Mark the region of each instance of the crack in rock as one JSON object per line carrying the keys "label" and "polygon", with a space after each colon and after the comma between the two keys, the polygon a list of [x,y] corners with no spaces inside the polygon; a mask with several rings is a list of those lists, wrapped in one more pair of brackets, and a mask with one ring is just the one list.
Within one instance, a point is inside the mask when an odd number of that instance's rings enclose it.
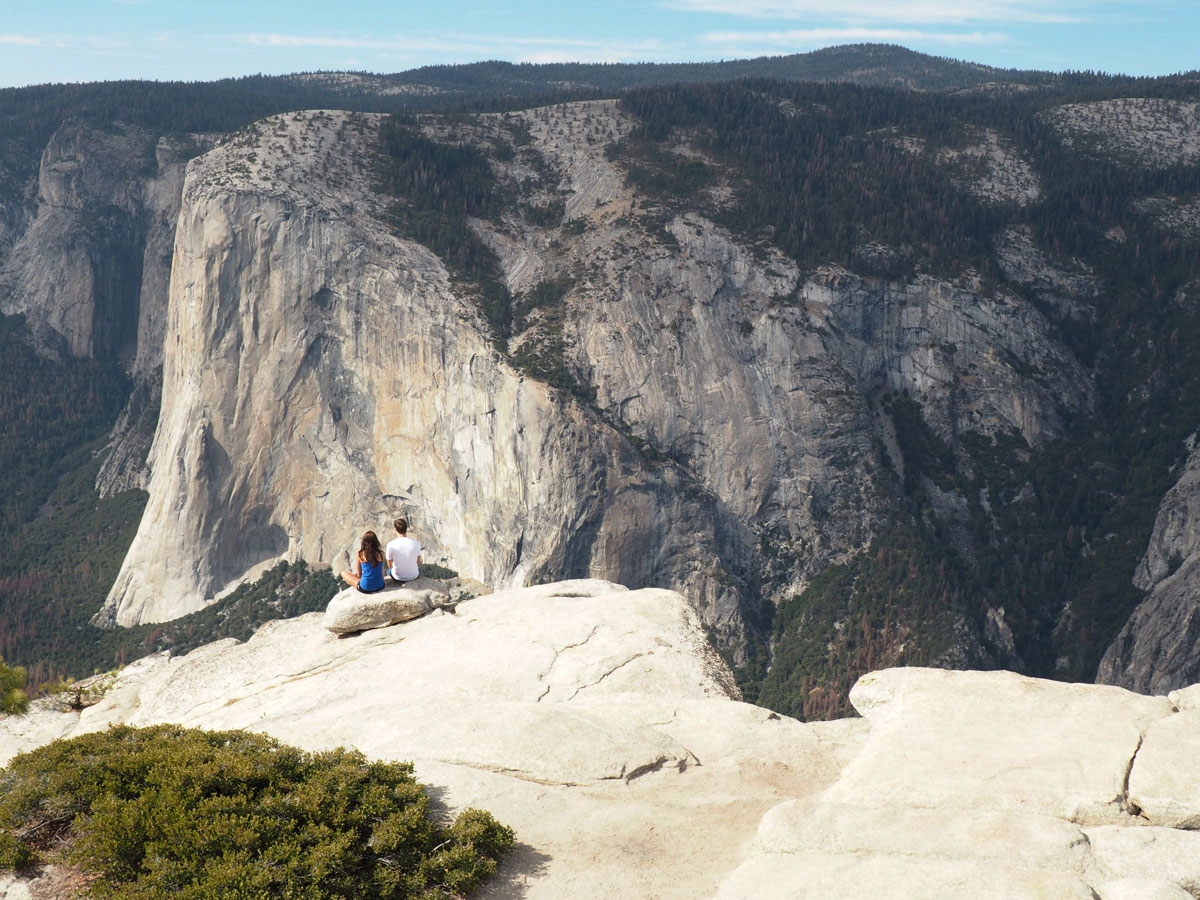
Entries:
{"label": "crack in rock", "polygon": [[[538,681],[543,682],[547,679],[559,660],[560,655],[568,650],[580,647],[588,643],[597,633],[601,626],[598,624],[593,626],[590,632],[581,640],[564,646],[560,648],[552,648],[554,656],[546,670],[538,675]],[[554,685],[548,684],[534,702],[540,702],[549,693]]]}
{"label": "crack in rock", "polygon": [[646,656],[648,654],[640,652],[621,662],[602,674],[593,682],[579,686],[567,700],[572,700],[582,691],[588,688],[596,686],[620,669],[626,666],[639,658]]}
{"label": "crack in rock", "polygon": [[1121,790],[1118,800],[1122,809],[1129,814],[1136,817],[1142,815],[1142,810],[1129,800],[1129,787],[1132,770],[1145,739],[1144,731],[1139,737],[1137,745],[1129,760],[1124,773]]}
{"label": "crack in rock", "polygon": [[[628,783],[635,779],[647,774],[661,770],[668,759],[664,756],[660,756],[655,760],[637,767],[627,773],[623,768],[620,778]],[[681,761],[680,761],[681,765],[687,765]]]}

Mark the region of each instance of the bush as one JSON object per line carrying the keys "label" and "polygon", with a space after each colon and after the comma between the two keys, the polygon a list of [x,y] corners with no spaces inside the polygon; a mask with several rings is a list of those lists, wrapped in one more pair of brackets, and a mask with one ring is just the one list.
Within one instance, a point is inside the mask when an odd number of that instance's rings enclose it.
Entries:
{"label": "bush", "polygon": [[16,757],[0,775],[0,867],[19,868],[60,858],[99,878],[91,888],[96,896],[120,900],[131,898],[271,898],[455,898],[472,891],[495,871],[497,860],[513,846],[513,832],[481,810],[466,810],[446,828],[432,818],[427,797],[412,775],[412,764],[369,762],[358,752],[339,749],[314,755],[249,732],[208,732],[166,725],[140,729],[124,726],[52,744]]}
{"label": "bush", "polygon": [[15,714],[24,713],[28,706],[28,698],[25,691],[26,675],[24,668],[7,666],[0,657],[0,713],[9,714]]}

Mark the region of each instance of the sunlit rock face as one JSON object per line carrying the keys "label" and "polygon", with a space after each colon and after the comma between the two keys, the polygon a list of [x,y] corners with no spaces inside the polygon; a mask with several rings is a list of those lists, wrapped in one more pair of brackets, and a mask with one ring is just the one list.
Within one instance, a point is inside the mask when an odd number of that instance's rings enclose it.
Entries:
{"label": "sunlit rock face", "polygon": [[[514,371],[492,346],[472,307],[455,293],[443,266],[426,248],[394,238],[378,216],[382,209],[363,155],[372,150],[377,119],[309,112],[265,121],[261,128],[199,158],[189,169],[175,245],[164,356],[162,409],[151,455],[150,504],[100,620],[124,624],[173,618],[204,606],[228,583],[279,557],[341,562],[357,535],[370,526],[386,537],[395,514],[407,513],[429,559],[442,559],[484,581],[499,585],[540,580],[548,575],[602,573],[635,584],[690,585],[714,627],[741,631],[739,598],[723,568],[753,557],[753,535],[718,499],[674,469],[649,464],[619,433],[588,410]],[[273,134],[304,149],[273,155]]]}
{"label": "sunlit rock face", "polygon": [[[194,160],[189,166],[176,229],[162,356],[162,408],[148,463],[150,500],[140,529],[98,622],[122,624],[165,620],[202,607],[231,585],[280,557],[341,565],[365,528],[388,537],[393,516],[406,512],[427,556],[497,587],[585,575],[685,590],[721,643],[736,650],[764,602],[800,587],[830,562],[865,546],[890,509],[871,479],[895,438],[877,400],[882,390],[908,392],[937,433],[1019,433],[1032,445],[1061,433],[1060,409],[1089,406],[1092,386],[1038,312],[1012,296],[981,297],[964,286],[924,277],[900,283],[827,269],[805,275],[780,255],[753,249],[698,213],[663,216],[643,204],[605,148],[628,132],[632,122],[608,101],[461,120],[428,119],[425,130],[438,140],[472,142],[486,152],[518,126],[546,165],[542,173],[497,159],[491,165],[517,200],[495,218],[471,225],[498,257],[506,284],[517,298],[547,280],[563,283],[562,363],[595,398],[583,401],[522,374],[494,345],[469,296],[428,249],[392,234],[370,164],[379,118],[321,111],[272,117]],[[509,351],[544,338],[545,319],[518,315]],[[524,209],[554,202],[561,217],[535,226]]]}

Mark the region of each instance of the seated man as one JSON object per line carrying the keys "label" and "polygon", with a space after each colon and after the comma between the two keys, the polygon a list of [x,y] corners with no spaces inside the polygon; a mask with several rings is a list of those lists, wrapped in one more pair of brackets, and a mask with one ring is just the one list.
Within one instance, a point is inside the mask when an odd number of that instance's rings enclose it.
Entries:
{"label": "seated man", "polygon": [[391,577],[398,582],[406,582],[414,580],[419,577],[419,566],[421,562],[421,546],[415,539],[407,536],[408,521],[402,516],[394,521],[394,527],[399,536],[388,543],[386,549],[386,557]]}

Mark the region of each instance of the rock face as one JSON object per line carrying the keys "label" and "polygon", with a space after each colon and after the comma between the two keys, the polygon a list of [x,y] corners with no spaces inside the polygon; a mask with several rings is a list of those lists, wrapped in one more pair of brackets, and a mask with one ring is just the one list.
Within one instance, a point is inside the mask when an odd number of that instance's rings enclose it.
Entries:
{"label": "rock face", "polygon": [[[673,470],[652,467],[612,426],[503,364],[470,306],[453,292],[446,269],[427,249],[393,237],[379,217],[382,206],[363,156],[372,151],[377,119],[321,112],[279,117],[200,158],[190,166],[176,238],[160,420],[151,451],[150,498],[143,521],[99,620],[122,624],[169,619],[199,608],[255,566],[282,557],[337,561],[362,523],[380,523],[406,511],[430,558],[449,558],[457,568],[493,584],[536,582],[550,573],[598,571],[634,584],[692,585],[713,623],[738,632],[742,613],[729,574],[753,557],[753,535],[717,499]],[[296,152],[270,153],[274,140],[294,142]],[[189,548],[209,547],[199,559]]]}
{"label": "rock face", "polygon": [[149,374],[161,364],[172,243],[186,160],[204,146],[204,138],[155,138],[148,130],[119,124],[101,129],[70,122],[57,131],[43,151],[39,172],[36,213],[0,268],[0,306],[6,314],[24,313],[45,348],[78,356],[126,356],[136,374]]}
{"label": "rock face", "polygon": [[1134,584],[1150,593],[1135,610],[1102,659],[1097,678],[1099,682],[1120,685],[1136,691],[1164,693],[1200,681],[1200,449],[1193,449],[1180,477],[1161,503],[1148,548],[1134,576]]}
{"label": "rock face", "polygon": [[[964,128],[966,140],[962,146],[938,148],[932,151],[932,156],[960,188],[992,203],[1011,203],[1021,206],[1026,206],[1038,200],[1042,194],[1042,186],[1036,170],[1007,139],[991,129]],[[897,140],[898,145],[911,152],[920,153],[930,152],[924,140],[906,134]]]}
{"label": "rock face", "polygon": [[858,721],[808,726],[739,702],[728,669],[708,644],[693,606],[675,593],[658,590],[629,591],[603,582],[575,581],[487,595],[406,623],[340,638],[324,630],[320,613],[269,624],[245,644],[223,641],[179,658],[152,657],[127,667],[100,705],[77,713],[37,713],[23,720],[37,735],[0,737],[0,761],[57,733],[104,728],[115,720],[141,724],[166,720],[206,728],[252,728],[310,749],[354,745],[373,758],[415,761],[419,778],[446,807],[485,807],[518,830],[519,849],[486,897],[706,897],[734,865],[762,814],[775,803],[819,789],[830,782],[863,730]]}
{"label": "rock face", "polygon": [[144,239],[134,173],[151,159],[151,135],[130,126],[99,133],[85,126],[64,126],[55,134],[43,152],[39,174],[37,214],[10,253],[0,280],[0,295],[5,313],[28,313],[38,339],[50,349],[79,356],[134,354],[137,329],[137,299],[140,288],[140,247]]}
{"label": "rock face", "polygon": [[[153,656],[123,669],[102,702],[80,713],[37,710],[25,718],[0,720],[0,761],[40,743],[121,722],[257,730],[312,750],[353,745],[374,759],[414,760],[418,776],[447,807],[486,807],[517,831],[518,849],[481,896],[489,898],[818,898],[1159,898],[1189,896],[1200,887],[1199,832],[1178,828],[1200,813],[1200,785],[1193,761],[1200,736],[1200,693],[1150,699],[1116,688],[1046,682],[1005,673],[954,673],[924,669],[888,670],[863,677],[852,696],[864,718],[806,725],[739,701],[728,670],[709,646],[693,604],[673,592],[578,581],[493,593],[406,623],[340,638],[324,630],[320,613],[267,624],[249,642],[221,641],[180,658]],[[1175,805],[1154,804],[1165,786]]]}
{"label": "rock face", "polygon": [[[1150,724],[1171,715],[1173,707],[1165,697],[1146,697],[1115,688],[1064,684],[1005,673],[955,672],[910,668],[863,675],[851,693],[851,702],[872,724],[871,738],[829,794],[830,799],[861,804],[883,795],[900,806],[1010,809],[1072,821],[1082,825],[1106,823],[1125,814],[1127,771]],[[986,698],[986,712],[948,701],[956,694]],[[1093,739],[1101,731],[1104,741]]]}
{"label": "rock face", "polygon": [[380,592],[365,594],[354,587],[347,588],[336,595],[327,607],[322,625],[333,634],[348,634],[391,625],[420,617],[447,605],[450,596],[443,585],[433,579],[421,578],[400,587],[389,582]]}
{"label": "rock face", "polygon": [[1041,115],[1058,132],[1064,143],[1080,147],[1100,157],[1126,165],[1162,169],[1178,165],[1193,165],[1200,157],[1200,127],[1197,123],[1198,103],[1152,98],[1122,98],[1088,103],[1069,104],[1052,108]]}
{"label": "rock face", "polygon": [[41,157],[34,208],[14,244],[0,259],[0,312],[24,314],[40,347],[53,354],[123,359],[136,380],[133,394],[113,433],[110,452],[98,477],[97,487],[103,496],[146,485],[148,475],[144,462],[157,419],[172,251],[187,160],[212,142],[203,135],[156,137],[146,129],[117,123],[103,129],[68,122],[53,135]]}
{"label": "rock face", "polygon": [[150,455],[149,502],[138,534],[97,622],[121,624],[167,620],[199,608],[260,565],[282,558],[341,564],[352,534],[406,511],[429,556],[496,587],[595,574],[635,586],[670,585],[690,596],[722,645],[737,649],[769,596],[803,587],[816,571],[866,545],[891,508],[872,480],[894,435],[877,401],[880,390],[904,391],[920,401],[931,426],[941,434],[1018,432],[1033,445],[1060,432],[1060,408],[1087,408],[1093,400],[1089,379],[1035,308],[1010,296],[980,297],[964,286],[926,277],[895,283],[828,268],[805,277],[780,254],[750,248],[697,212],[670,216],[640,199],[606,149],[634,124],[606,100],[500,115],[423,120],[433,138],[488,149],[525,141],[524,155],[491,161],[497,178],[517,199],[493,219],[472,224],[499,259],[507,286],[518,299],[546,282],[561,284],[561,320],[519,306],[508,351],[560,352],[562,368],[596,400],[585,403],[522,374],[493,344],[474,307],[427,248],[392,236],[369,167],[378,119],[316,111],[270,118],[193,161],[188,171],[176,236],[164,357],[161,413]]}

